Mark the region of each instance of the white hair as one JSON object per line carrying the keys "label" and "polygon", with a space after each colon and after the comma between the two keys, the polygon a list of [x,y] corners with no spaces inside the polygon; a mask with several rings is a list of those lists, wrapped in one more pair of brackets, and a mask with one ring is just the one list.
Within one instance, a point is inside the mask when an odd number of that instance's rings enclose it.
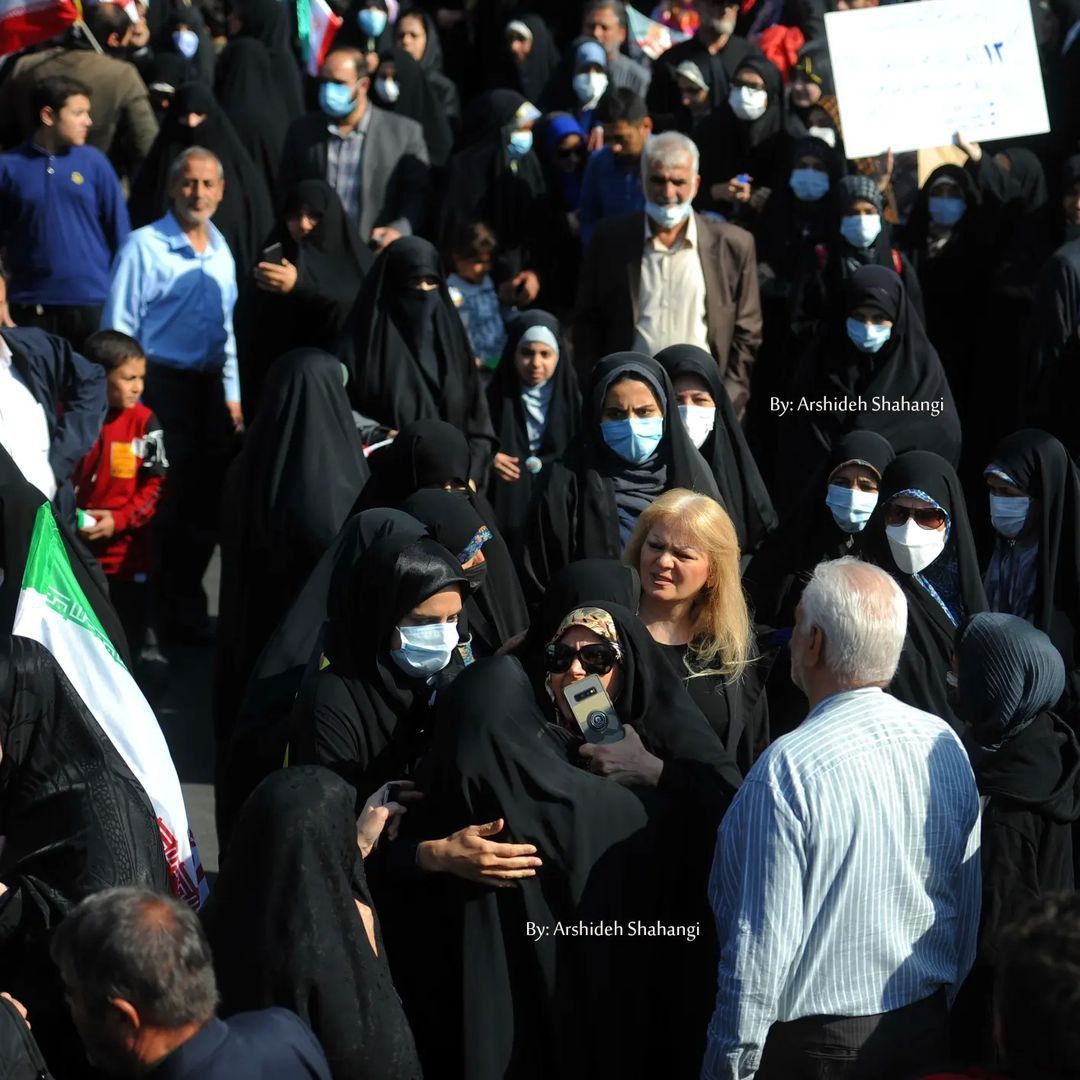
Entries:
{"label": "white hair", "polygon": [[212,161],[217,167],[219,181],[224,180],[224,171],[222,163],[215,153],[204,147],[194,145],[183,150],[175,157],[169,167],[167,181],[167,187],[171,188],[181,174],[187,162],[192,159],[196,159]]}
{"label": "white hair", "polygon": [[660,166],[676,167],[682,164],[685,159],[689,158],[692,177],[698,175],[699,165],[699,152],[695,143],[686,135],[676,131],[667,131],[646,140],[641,160],[642,183],[647,183],[650,168],[654,163]]}
{"label": "white hair", "polygon": [[888,573],[873,565],[850,556],[818,563],[802,595],[801,602],[804,630],[816,626],[824,635],[824,662],[838,681],[847,686],[887,684],[895,674],[907,633],[907,601],[900,587]]}

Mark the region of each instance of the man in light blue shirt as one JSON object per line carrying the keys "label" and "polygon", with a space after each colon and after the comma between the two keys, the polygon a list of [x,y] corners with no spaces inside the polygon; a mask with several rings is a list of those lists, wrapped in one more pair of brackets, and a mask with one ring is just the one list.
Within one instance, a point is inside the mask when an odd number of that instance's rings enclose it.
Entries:
{"label": "man in light blue shirt", "polygon": [[225,240],[211,220],[222,199],[225,183],[220,159],[203,147],[185,149],[170,166],[168,190],[172,208],[163,218],[131,233],[115,259],[101,328],[122,331],[140,342],[149,360],[143,400],[157,414],[168,437],[170,469],[156,523],[160,545],[160,576],[163,625],[181,640],[204,641],[207,637],[206,599],[201,582],[216,541],[218,508],[234,430],[243,426],[233,316],[237,293],[235,263]]}
{"label": "man in light blue shirt", "polygon": [[895,671],[906,636],[907,601],[886,572],[850,557],[818,565],[798,607],[791,645],[792,678],[809,699],[810,713],[797,730],[773,744],[751,770],[720,827],[709,890],[717,923],[720,952],[717,998],[702,1071],[704,1080],[735,1078],[865,1077],[886,1080],[929,1072],[948,1058],[947,1007],[974,960],[980,908],[979,797],[966,752],[951,728],[938,718],[904,705],[884,692]]}

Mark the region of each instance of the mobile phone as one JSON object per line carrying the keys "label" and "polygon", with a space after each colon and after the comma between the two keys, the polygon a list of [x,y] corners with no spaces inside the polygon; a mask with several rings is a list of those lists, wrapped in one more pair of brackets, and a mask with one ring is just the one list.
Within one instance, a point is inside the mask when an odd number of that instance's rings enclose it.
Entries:
{"label": "mobile phone", "polygon": [[282,264],[283,260],[283,247],[281,242],[276,242],[263,249],[261,256],[261,261],[269,263]]}
{"label": "mobile phone", "polygon": [[387,786],[383,802],[383,806],[398,801],[401,788],[400,783],[390,783]]}
{"label": "mobile phone", "polygon": [[597,675],[590,675],[565,687],[563,693],[573,715],[587,742],[606,744],[621,741],[625,736],[625,731],[610,699]]}

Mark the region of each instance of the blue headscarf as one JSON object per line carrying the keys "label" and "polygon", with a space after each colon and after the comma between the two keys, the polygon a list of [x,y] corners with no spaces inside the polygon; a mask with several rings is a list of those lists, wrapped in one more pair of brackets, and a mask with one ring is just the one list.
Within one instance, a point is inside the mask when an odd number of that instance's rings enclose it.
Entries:
{"label": "blue headscarf", "polygon": [[552,113],[548,121],[544,135],[544,151],[549,163],[550,174],[559,184],[565,206],[570,210],[577,210],[580,204],[581,192],[584,170],[567,173],[556,167],[554,161],[561,141],[569,135],[579,135],[585,144],[587,136],[580,123],[572,114],[564,112]]}

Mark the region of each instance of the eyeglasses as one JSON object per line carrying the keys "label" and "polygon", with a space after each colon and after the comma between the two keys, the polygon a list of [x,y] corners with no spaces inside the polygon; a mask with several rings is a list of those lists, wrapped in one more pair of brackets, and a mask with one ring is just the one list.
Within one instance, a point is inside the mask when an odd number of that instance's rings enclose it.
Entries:
{"label": "eyeglasses", "polygon": [[621,652],[617,645],[607,642],[588,644],[576,650],[570,646],[557,641],[545,647],[545,662],[546,670],[551,673],[563,673],[569,670],[575,659],[579,660],[586,673],[597,675],[607,675],[621,658]]}
{"label": "eyeglasses", "polygon": [[564,159],[575,158],[580,158],[584,156],[584,149],[578,146],[566,148],[560,148],[557,152],[557,156]]}
{"label": "eyeglasses", "polygon": [[884,516],[886,526],[900,526],[906,523],[912,517],[919,527],[930,530],[936,530],[941,528],[947,523],[948,517],[946,512],[938,507],[925,507],[915,508],[891,502],[885,507]]}

